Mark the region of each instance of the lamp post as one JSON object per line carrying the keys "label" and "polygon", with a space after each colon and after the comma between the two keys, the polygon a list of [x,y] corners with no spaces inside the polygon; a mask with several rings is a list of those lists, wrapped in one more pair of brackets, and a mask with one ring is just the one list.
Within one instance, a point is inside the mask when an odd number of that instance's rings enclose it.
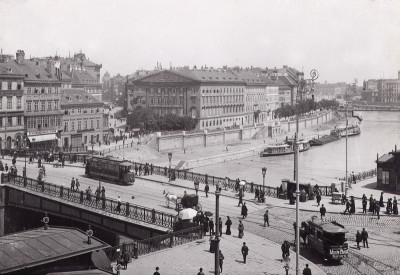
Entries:
{"label": "lamp post", "polygon": [[[296,131],[294,139],[294,175],[296,183],[296,275],[300,274],[299,259],[299,253],[300,249],[299,242],[299,198],[300,193],[299,186],[298,163],[298,156],[299,152],[297,143],[298,139],[299,131],[299,120],[298,105],[296,108]],[[297,80],[297,104],[302,100],[302,95],[308,93],[313,92],[314,81],[318,78],[319,74],[317,70],[313,69],[310,73],[311,79],[304,79],[304,73],[302,72],[297,74],[298,79]]]}
{"label": "lamp post", "polygon": [[354,82],[347,85],[346,90],[345,98],[346,104],[345,112],[346,126],[346,143],[345,141],[346,147],[346,159],[345,164],[346,162],[345,177],[345,197],[347,197],[347,191],[349,186],[348,179],[348,92],[351,88],[356,86],[358,82],[357,79],[354,79]]}
{"label": "lamp post", "polygon": [[171,182],[171,164],[172,156],[172,152],[170,152],[168,153],[169,165],[169,173],[168,171],[169,182]]}
{"label": "lamp post", "polygon": [[263,192],[265,192],[265,179],[267,168],[265,167],[262,168],[263,182]]}
{"label": "lamp post", "polygon": [[217,190],[215,191],[216,201],[216,218],[215,223],[216,227],[215,236],[215,244],[216,242],[215,251],[215,274],[218,275],[220,274],[219,261],[219,238],[219,202],[220,190],[217,186]]}

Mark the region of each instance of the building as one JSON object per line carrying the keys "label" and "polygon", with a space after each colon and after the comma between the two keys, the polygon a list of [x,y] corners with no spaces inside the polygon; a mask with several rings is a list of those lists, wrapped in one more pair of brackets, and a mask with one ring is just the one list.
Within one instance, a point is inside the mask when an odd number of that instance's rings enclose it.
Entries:
{"label": "building", "polygon": [[24,90],[24,81],[25,75],[17,73],[13,67],[1,62],[4,58],[0,62],[0,149],[22,148],[24,145],[24,102],[23,98]]}
{"label": "building", "polygon": [[384,155],[377,159],[377,188],[385,190],[398,191],[400,190],[400,150],[395,149],[395,150]]}
{"label": "building", "polygon": [[315,101],[319,101],[324,99],[327,100],[331,100],[344,99],[344,95],[346,94],[347,84],[343,82],[338,82],[340,83],[316,83],[314,86],[314,93],[313,91]]}
{"label": "building", "polygon": [[82,89],[75,89],[72,88],[68,89],[62,89],[62,93],[61,108],[64,114],[63,119],[63,130],[61,134],[62,144],[63,148],[73,147],[90,146],[94,144],[108,140],[108,115],[104,114],[104,104],[92,95]]}
{"label": "building", "polygon": [[268,76],[263,76],[249,70],[245,71],[238,68],[230,69],[225,67],[221,69],[204,68],[198,69],[194,67],[191,71],[188,67],[184,68],[146,72],[145,75],[128,78],[127,88],[127,110],[131,111],[138,106],[154,109],[156,113],[163,115],[171,113],[180,116],[187,116],[198,119],[198,129],[207,129],[220,128],[238,125],[247,125],[271,119],[273,111],[278,107],[278,89],[272,85]]}
{"label": "building", "polygon": [[364,81],[363,88],[363,99],[374,102],[380,102],[390,104],[396,104],[400,102],[400,72],[399,70],[397,79],[373,79]]}
{"label": "building", "polygon": [[106,73],[103,77],[103,81],[102,85],[103,89],[103,101],[116,102],[121,98],[124,96],[125,90],[126,77],[122,76],[119,74],[113,77],[109,76],[108,72],[106,72]]}

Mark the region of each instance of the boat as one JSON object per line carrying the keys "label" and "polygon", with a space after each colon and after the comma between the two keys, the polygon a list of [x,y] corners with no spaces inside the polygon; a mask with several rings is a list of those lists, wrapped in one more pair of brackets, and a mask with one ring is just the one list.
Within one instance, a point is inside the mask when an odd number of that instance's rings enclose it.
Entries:
{"label": "boat", "polygon": [[[299,147],[299,152],[303,152],[309,150],[311,146],[310,145],[309,141],[307,140],[302,139],[297,142],[297,146]],[[291,146],[293,146],[294,140],[292,139],[287,139],[286,143],[290,145]]]}
{"label": "boat", "polygon": [[275,145],[270,145],[265,148],[263,152],[261,152],[261,156],[265,157],[270,156],[276,156],[285,155],[294,154],[294,151],[291,145],[287,144],[279,144]]}
{"label": "boat", "polygon": [[[361,132],[359,125],[355,124],[351,125],[348,125],[347,128],[347,136],[359,135]],[[345,137],[346,135],[346,126],[339,126],[331,131],[331,135],[340,135],[341,137]]]}

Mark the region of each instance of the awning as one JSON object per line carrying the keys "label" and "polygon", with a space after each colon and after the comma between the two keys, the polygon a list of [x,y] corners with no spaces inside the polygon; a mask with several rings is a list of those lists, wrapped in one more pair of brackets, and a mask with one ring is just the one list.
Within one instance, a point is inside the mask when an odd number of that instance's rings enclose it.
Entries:
{"label": "awning", "polygon": [[56,140],[57,138],[56,134],[49,134],[45,135],[31,136],[28,136],[29,141],[32,143],[43,142],[43,141]]}

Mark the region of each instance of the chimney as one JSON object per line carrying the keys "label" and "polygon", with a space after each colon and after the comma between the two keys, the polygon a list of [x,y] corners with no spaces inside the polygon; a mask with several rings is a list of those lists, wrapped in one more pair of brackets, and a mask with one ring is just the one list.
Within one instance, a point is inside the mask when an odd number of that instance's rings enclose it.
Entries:
{"label": "chimney", "polygon": [[17,50],[16,55],[16,62],[19,64],[24,64],[25,58],[25,54],[23,50]]}

